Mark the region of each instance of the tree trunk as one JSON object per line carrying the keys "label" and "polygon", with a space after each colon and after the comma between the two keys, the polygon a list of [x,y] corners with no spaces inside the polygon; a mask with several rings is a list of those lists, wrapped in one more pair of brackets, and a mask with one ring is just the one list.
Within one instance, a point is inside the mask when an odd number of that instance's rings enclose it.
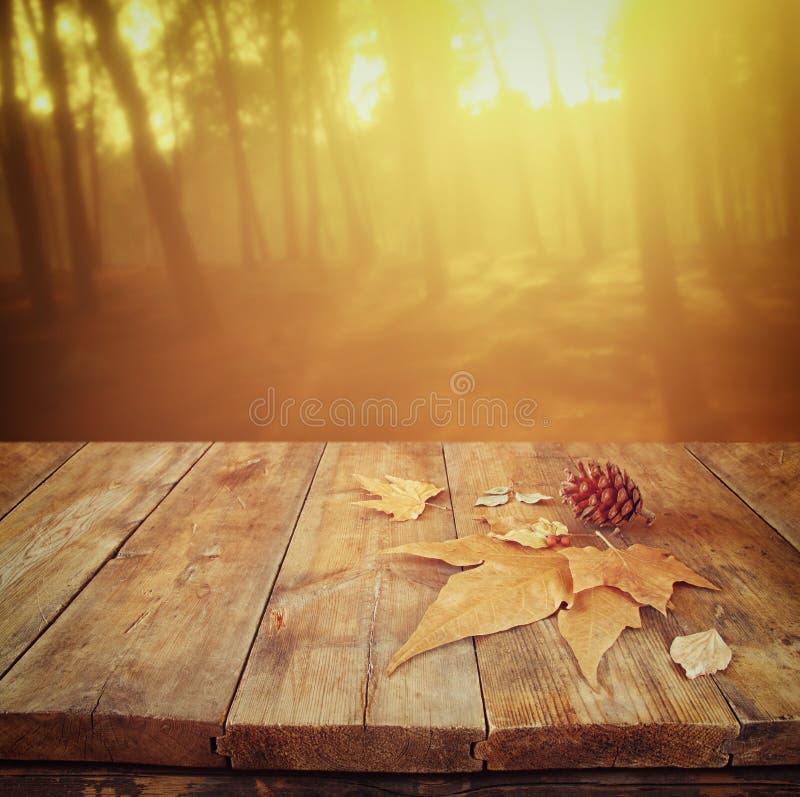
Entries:
{"label": "tree trunk", "polygon": [[[670,439],[698,439],[718,436],[722,430],[712,428],[712,421],[694,357],[689,333],[686,329],[677,283],[665,200],[662,189],[664,178],[659,141],[659,104],[662,98],[651,89],[662,69],[658,59],[653,57],[651,43],[641,37],[640,30],[655,29],[657,25],[632,24],[623,33],[624,102],[632,164],[633,194],[637,218],[647,321],[654,344],[655,363],[659,377]],[[647,9],[648,0],[632,0],[628,12],[633,15]]]}
{"label": "tree trunk", "polygon": [[92,19],[97,35],[97,45],[126,117],[131,136],[133,151],[150,213],[164,251],[167,269],[178,301],[189,320],[196,325],[214,323],[212,306],[203,272],[199,267],[192,239],[179,203],[168,165],[157,147],[149,122],[147,103],[136,78],[131,59],[118,34],[116,16],[108,0],[82,0],[83,10]]}
{"label": "tree trunk", "polygon": [[559,152],[559,156],[566,183],[570,188],[575,208],[584,256],[591,258],[600,253],[600,237],[597,218],[590,202],[585,175],[581,163],[576,141],[567,116],[566,105],[558,81],[556,62],[552,44],[538,14],[534,9],[534,20],[545,57],[550,90],[552,111]]}
{"label": "tree trunk", "polygon": [[311,264],[318,265],[322,263],[321,236],[321,207],[316,147],[314,139],[316,116],[316,105],[313,90],[314,85],[312,55],[309,51],[308,43],[304,40],[302,47],[303,90],[304,140],[304,156],[306,185],[307,225],[306,256]]}
{"label": "tree trunk", "polygon": [[304,53],[304,78],[318,108],[328,150],[337,184],[341,195],[348,235],[351,255],[361,260],[370,260],[374,254],[374,242],[364,218],[359,208],[352,172],[348,165],[347,149],[341,127],[335,111],[335,93],[330,85],[325,85],[321,59],[327,47],[323,37],[331,34],[332,22],[329,18],[330,13],[335,13],[335,7],[324,3],[303,2],[296,5],[296,19]]}
{"label": "tree trunk", "polygon": [[[169,37],[163,36],[163,51],[167,82],[167,99],[170,116],[170,124],[173,136],[172,157],[171,163],[176,192],[179,198],[183,196],[181,153],[179,140],[176,107],[175,86],[175,60],[171,43]],[[167,25],[167,19],[165,14],[162,0],[157,0],[157,9],[160,21],[166,31]]]}
{"label": "tree trunk", "polygon": [[277,122],[280,160],[281,194],[283,202],[284,235],[287,255],[290,260],[296,260],[299,253],[293,168],[291,109],[288,95],[283,41],[284,27],[283,22],[284,4],[283,0],[272,0],[269,11],[270,23],[270,49],[275,91],[275,114]]}
{"label": "tree trunk", "polygon": [[800,249],[800,153],[797,140],[800,123],[800,90],[797,77],[800,66],[800,56],[798,52],[797,33],[800,28],[800,8],[795,0],[780,0],[778,7],[779,18],[782,89],[780,99],[782,130],[784,208],[786,221],[786,239],[791,256],[796,258]]}
{"label": "tree trunk", "polygon": [[2,155],[9,202],[14,219],[19,248],[22,269],[35,317],[42,320],[53,317],[55,310],[40,215],[26,140],[23,113],[16,95],[16,81],[13,50],[13,32],[12,3],[0,1],[0,82],[2,86],[2,101],[0,105],[3,127]]}
{"label": "tree trunk", "polygon": [[[545,254],[545,249],[541,229],[534,199],[526,155],[518,128],[512,124],[504,131],[516,166],[515,175],[519,199],[521,236],[526,245],[531,245],[538,255]],[[473,4],[473,8],[484,43],[489,56],[498,85],[500,98],[511,98],[511,92],[508,85],[506,73],[496,48],[495,38],[480,2],[475,0]]]}
{"label": "tree trunk", "polygon": [[96,259],[95,264],[98,270],[103,266],[102,193],[96,121],[96,63],[94,51],[90,49],[86,36],[85,23],[82,19],[82,30],[84,49],[84,56],[87,62],[89,89],[89,93],[86,124],[87,128],[86,142],[87,158],[89,166],[89,179],[92,213],[92,225]]}
{"label": "tree trunk", "polygon": [[56,32],[55,11],[57,0],[42,0],[43,27],[41,38],[42,67],[51,92],[53,107],[53,121],[60,152],[61,170],[71,263],[76,295],[80,306],[84,309],[94,308],[96,298],[92,275],[97,266],[97,256],[89,224],[80,172],[80,164],[76,129],[69,101],[68,85],[63,56]]}
{"label": "tree trunk", "polygon": [[400,134],[399,146],[404,153],[404,166],[403,179],[406,183],[406,194],[417,207],[417,221],[423,256],[427,294],[432,298],[439,294],[446,279],[442,264],[442,245],[431,181],[429,154],[426,144],[425,112],[418,95],[419,85],[425,81],[419,58],[415,57],[415,33],[409,11],[389,0],[381,0],[381,34],[386,40],[385,51],[389,76],[393,91],[396,127]]}
{"label": "tree trunk", "polygon": [[[239,91],[230,56],[232,46],[224,8],[220,0],[211,0],[219,43],[216,54],[216,76],[222,100],[233,164],[239,208],[240,241],[243,264],[246,268],[253,269],[258,261],[257,251],[261,252],[265,258],[269,258],[269,248],[260,224],[245,151],[244,133],[239,115]],[[215,43],[210,27],[204,16],[208,29],[210,44],[214,49]]]}

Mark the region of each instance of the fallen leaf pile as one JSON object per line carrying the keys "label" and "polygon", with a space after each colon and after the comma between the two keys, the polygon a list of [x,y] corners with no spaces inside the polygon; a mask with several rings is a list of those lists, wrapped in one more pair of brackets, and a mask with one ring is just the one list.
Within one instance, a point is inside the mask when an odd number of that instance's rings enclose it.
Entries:
{"label": "fallen leaf pile", "polygon": [[732,651],[715,629],[705,631],[686,636],[679,636],[674,639],[670,648],[670,657],[684,668],[687,678],[693,679],[700,675],[710,674],[726,668],[732,659]]}
{"label": "fallen leaf pile", "polygon": [[361,485],[372,494],[381,496],[381,498],[354,502],[355,504],[373,508],[392,516],[395,521],[413,520],[419,517],[426,505],[426,501],[442,492],[445,488],[428,483],[386,475],[386,481],[354,474]]}
{"label": "fallen leaf pile", "polygon": [[406,554],[442,560],[452,565],[472,568],[452,574],[408,641],[395,653],[388,666],[387,675],[417,654],[468,636],[489,634],[537,621],[558,612],[558,628],[572,649],[584,676],[594,688],[597,684],[597,666],[625,627],[641,627],[640,606],[649,605],[664,613],[675,583],[680,581],[700,587],[719,589],[665,551],[638,544],[622,549],[611,547],[603,551],[593,548],[540,549],[510,536],[525,530],[511,528],[502,535],[474,535],[444,542],[416,542],[387,550],[386,554]]}

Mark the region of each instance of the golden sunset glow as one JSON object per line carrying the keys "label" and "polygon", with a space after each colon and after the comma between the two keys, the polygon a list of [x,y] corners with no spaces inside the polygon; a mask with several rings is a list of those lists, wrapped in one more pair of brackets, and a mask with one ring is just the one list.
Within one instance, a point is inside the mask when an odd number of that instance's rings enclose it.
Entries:
{"label": "golden sunset glow", "polygon": [[[619,0],[596,0],[581,4],[552,0],[536,4],[515,0],[482,0],[482,11],[494,37],[500,64],[508,89],[522,94],[534,108],[549,104],[551,98],[545,59],[538,41],[535,13],[540,15],[541,24],[551,41],[555,56],[559,87],[567,106],[589,101],[607,101],[622,96],[618,88],[608,86],[604,76],[605,42],[612,21],[619,8]],[[365,122],[371,119],[374,110],[388,89],[385,63],[383,58],[356,53],[351,66],[348,99],[360,121]],[[501,89],[497,71],[487,48],[483,45],[476,54],[477,68],[473,78],[459,88],[459,98],[462,106],[475,114],[495,102]],[[457,53],[467,45],[462,36],[455,36],[451,45]]]}
{"label": "golden sunset glow", "polygon": [[[128,434],[206,436],[205,421],[225,440],[252,436],[394,438],[542,437],[668,439],[782,434],[791,427],[800,395],[785,365],[800,358],[793,292],[800,235],[800,158],[797,148],[800,4],[797,0],[251,0],[12,0],[0,4],[2,98],[0,163],[0,238],[2,303],[52,323],[53,336],[15,339],[0,349],[20,357],[4,369],[32,435],[77,439]],[[246,409],[270,387],[285,400],[368,403],[383,395],[402,407],[446,390],[453,373],[471,377],[470,401],[530,399],[539,408],[535,428],[383,427],[379,421],[317,430],[298,421],[254,430]],[[63,396],[65,417],[87,419],[87,427],[46,425]],[[40,344],[41,371],[25,372]]]}

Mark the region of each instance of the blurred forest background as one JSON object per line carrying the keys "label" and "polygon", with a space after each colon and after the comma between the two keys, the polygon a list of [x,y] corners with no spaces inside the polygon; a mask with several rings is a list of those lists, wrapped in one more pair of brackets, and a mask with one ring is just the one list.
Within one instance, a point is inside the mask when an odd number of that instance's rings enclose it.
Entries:
{"label": "blurred forest background", "polygon": [[[798,254],[800,250],[800,2],[796,0],[0,0],[0,185],[0,438],[283,438],[784,439],[800,437]],[[248,408],[272,386],[279,400],[392,398],[402,409],[416,397],[452,395],[451,374],[471,373],[470,398],[535,399],[534,428],[455,422],[443,429],[423,416],[410,429],[370,423],[310,427],[293,415],[287,424],[253,425]]]}

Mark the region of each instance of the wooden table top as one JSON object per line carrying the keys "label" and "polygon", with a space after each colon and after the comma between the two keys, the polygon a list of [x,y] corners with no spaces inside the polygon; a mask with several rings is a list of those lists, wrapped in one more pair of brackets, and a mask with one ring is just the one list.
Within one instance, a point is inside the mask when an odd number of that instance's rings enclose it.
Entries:
{"label": "wooden table top", "polygon": [[[214,768],[414,773],[615,767],[709,767],[800,764],[800,444],[728,444],[330,443],[4,443],[0,453],[0,758],[33,761],[107,762]],[[383,549],[412,541],[449,539],[487,530],[475,517],[474,498],[488,486],[515,481],[555,494],[564,468],[583,456],[623,463],[638,481],[656,524],[630,523],[620,537],[666,549],[722,588],[719,593],[677,585],[668,617],[646,608],[641,630],[626,630],[600,664],[600,690],[588,686],[552,618],[496,635],[466,639],[415,657],[387,678],[386,662],[408,637],[454,568],[435,561],[397,562],[377,554]],[[400,475],[448,486],[418,520],[399,523],[355,504],[365,494],[351,475]],[[734,651],[727,671],[689,681],[667,655],[674,636],[716,627]],[[553,502],[535,508],[576,528],[568,508]]]}

